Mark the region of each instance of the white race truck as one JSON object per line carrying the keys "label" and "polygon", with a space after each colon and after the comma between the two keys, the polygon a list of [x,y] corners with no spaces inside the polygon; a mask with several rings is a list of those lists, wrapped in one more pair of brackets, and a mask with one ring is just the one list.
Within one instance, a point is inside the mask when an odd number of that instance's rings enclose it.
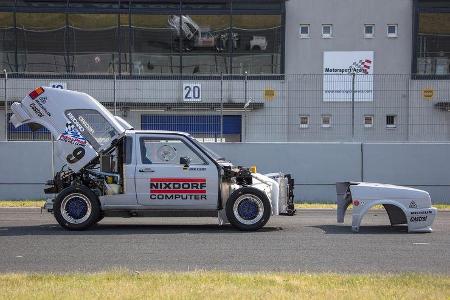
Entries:
{"label": "white race truck", "polygon": [[112,114],[94,98],[84,93],[39,86],[20,102],[14,102],[11,107],[12,112],[11,121],[16,127],[26,124],[33,128],[42,126],[48,129],[54,138],[56,153],[67,165],[48,182],[47,194],[56,194],[56,198],[50,198],[44,207],[52,212],[60,225],[70,230],[82,230],[88,228],[106,216],[218,216],[220,224],[229,223],[241,230],[252,231],[263,227],[272,215],[286,214],[291,215],[295,213],[293,202],[293,181],[290,176],[279,173],[263,175],[247,168],[234,166],[185,133],[179,132],[134,130],[126,121]]}

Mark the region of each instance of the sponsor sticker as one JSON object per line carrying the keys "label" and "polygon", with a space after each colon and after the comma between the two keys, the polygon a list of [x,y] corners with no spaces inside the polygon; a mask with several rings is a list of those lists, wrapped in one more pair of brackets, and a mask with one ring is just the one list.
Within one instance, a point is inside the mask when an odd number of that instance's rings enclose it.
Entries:
{"label": "sponsor sticker", "polygon": [[411,201],[409,205],[409,208],[417,208],[417,203],[416,205],[415,201]]}
{"label": "sponsor sticker", "polygon": [[414,215],[420,215],[431,214],[433,213],[432,210],[427,210],[423,211],[412,211],[411,214]]}
{"label": "sponsor sticker", "polygon": [[429,216],[414,216],[410,218],[410,222],[423,222],[427,221],[427,217]]}
{"label": "sponsor sticker", "polygon": [[204,167],[189,167],[189,171],[206,171],[206,168]]}
{"label": "sponsor sticker", "polygon": [[94,130],[86,120],[80,115],[78,118],[78,119],[83,126],[92,134],[96,133],[95,132]]}
{"label": "sponsor sticker", "polygon": [[[68,119],[84,137],[95,150],[97,150],[102,146],[99,144],[99,140],[94,136],[95,133],[94,126],[90,125],[93,124],[89,122],[86,117],[84,117],[80,114],[83,113],[76,110],[72,110],[74,111],[66,111],[65,115]],[[114,131],[109,131],[111,132],[109,133],[114,135]],[[108,124],[109,123],[105,123],[105,125]]]}
{"label": "sponsor sticker", "polygon": [[153,200],[207,200],[206,179],[204,178],[150,178],[150,199]]}
{"label": "sponsor sticker", "polygon": [[30,107],[38,117],[43,117],[44,115],[39,109],[36,105],[35,103],[32,103],[29,105]]}
{"label": "sponsor sticker", "polygon": [[38,100],[43,104],[46,104],[47,102],[47,97],[45,96],[41,96],[41,98],[40,96]]}
{"label": "sponsor sticker", "polygon": [[84,147],[87,143],[87,141],[75,127],[72,123],[66,123],[66,128],[64,132],[59,136],[58,140],[60,140],[74,145],[78,145]]}
{"label": "sponsor sticker", "polygon": [[71,112],[69,112],[68,114],[67,112],[67,117],[73,122],[80,132],[84,132],[85,130],[84,128]]}
{"label": "sponsor sticker", "polygon": [[42,111],[44,111],[47,116],[51,117],[51,114],[47,109],[44,104],[46,104],[47,100],[47,98],[46,96],[42,96],[37,99],[35,99],[35,101]]}

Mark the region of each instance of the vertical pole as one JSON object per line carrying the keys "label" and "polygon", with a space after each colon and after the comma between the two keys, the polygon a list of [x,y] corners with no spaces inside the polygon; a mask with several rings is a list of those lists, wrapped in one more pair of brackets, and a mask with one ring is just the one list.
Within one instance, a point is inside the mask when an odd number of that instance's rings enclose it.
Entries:
{"label": "vertical pole", "polygon": [[220,138],[221,142],[225,141],[223,139],[223,73],[221,73],[220,91],[220,110],[221,114],[220,123]]}
{"label": "vertical pole", "polygon": [[355,133],[355,97],[355,79],[356,73],[352,73],[352,141],[354,141]]}
{"label": "vertical pole", "polygon": [[180,0],[179,3],[179,35],[178,33],[179,41],[179,72],[177,73],[182,74],[183,72],[183,63],[182,59],[183,45],[184,42],[182,38],[183,36],[183,23],[182,16],[183,18],[182,11],[182,0]]}
{"label": "vertical pole", "polygon": [[360,145],[361,157],[361,169],[360,174],[361,182],[364,182],[364,144],[362,141]]}
{"label": "vertical pole", "polygon": [[406,103],[407,108],[406,113],[407,111],[406,118],[407,116],[406,125],[406,140],[409,141],[410,137],[410,104],[411,86],[411,78],[407,77],[408,82],[407,87],[408,91],[407,92],[407,105]]}
{"label": "vertical pole", "polygon": [[55,152],[54,145],[54,139],[52,133],[51,135],[51,140],[52,144],[51,142],[52,148],[52,160],[51,164],[52,178],[54,177],[55,173],[55,161],[54,156]]}
{"label": "vertical pole", "polygon": [[246,110],[247,104],[247,75],[248,75],[247,71],[245,71],[244,82],[244,142],[248,141],[247,140],[247,108]]}
{"label": "vertical pole", "polygon": [[[117,43],[118,53],[118,71],[120,75],[121,73],[122,64],[121,57],[122,53],[121,44],[120,42]],[[116,36],[116,40],[119,41],[120,41],[121,35],[120,33],[121,29],[120,14],[117,14],[117,21]],[[119,1],[119,7],[120,5],[120,0]],[[114,59],[113,62],[115,65]]]}
{"label": "vertical pole", "polygon": [[113,93],[114,109],[114,114],[115,116],[117,115],[117,111],[116,94],[116,74],[114,70],[114,74],[113,89]]}
{"label": "vertical pole", "polygon": [[[229,60],[229,64],[228,62],[229,69],[228,73],[231,74],[233,74],[233,60],[234,54],[233,35],[233,1],[229,1],[230,8],[229,13],[229,24],[230,24],[228,32],[228,46]],[[226,63],[225,66],[227,65]]]}
{"label": "vertical pole", "polygon": [[3,70],[4,74],[4,96],[5,114],[5,141],[8,141],[8,110],[7,91],[7,73],[6,69]]}

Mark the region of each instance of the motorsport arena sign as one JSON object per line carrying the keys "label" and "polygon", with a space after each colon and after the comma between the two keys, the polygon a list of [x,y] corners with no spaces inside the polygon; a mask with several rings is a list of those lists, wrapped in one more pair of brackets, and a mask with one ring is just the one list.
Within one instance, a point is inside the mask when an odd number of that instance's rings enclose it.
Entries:
{"label": "motorsport arena sign", "polygon": [[352,101],[352,74],[356,74],[355,79],[355,101],[373,101],[373,79],[374,55],[374,51],[325,51],[323,57],[323,101],[329,102],[336,101]]}

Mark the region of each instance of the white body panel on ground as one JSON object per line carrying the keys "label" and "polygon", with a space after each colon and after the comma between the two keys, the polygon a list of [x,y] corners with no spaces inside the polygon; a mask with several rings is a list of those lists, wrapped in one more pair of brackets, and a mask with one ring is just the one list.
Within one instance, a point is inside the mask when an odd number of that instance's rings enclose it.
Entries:
{"label": "white body panel on ground", "polygon": [[403,224],[408,224],[408,232],[432,232],[431,227],[437,213],[437,209],[432,207],[431,198],[428,192],[421,190],[407,187],[385,184],[361,182],[343,182],[336,184],[337,196],[337,219],[339,223],[343,223],[346,210],[349,205],[353,204],[352,215],[352,230],[358,232],[363,218],[370,208],[376,205],[383,205],[389,216],[392,225]]}

